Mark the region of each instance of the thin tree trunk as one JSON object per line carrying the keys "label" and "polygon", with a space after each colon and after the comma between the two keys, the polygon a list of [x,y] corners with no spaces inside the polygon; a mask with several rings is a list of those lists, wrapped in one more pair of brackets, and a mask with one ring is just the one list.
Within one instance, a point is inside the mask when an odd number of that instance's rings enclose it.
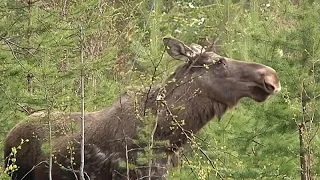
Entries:
{"label": "thin tree trunk", "polygon": [[48,110],[48,117],[49,123],[48,121],[49,125],[48,123],[49,127],[49,148],[50,146],[49,151],[49,156],[50,154],[49,161],[49,180],[52,180],[52,164],[53,166],[52,156],[53,152],[52,154],[52,127],[50,114],[50,110]]}
{"label": "thin tree trunk", "polygon": [[311,130],[306,127],[307,126],[309,122],[306,120],[307,108],[307,95],[305,89],[305,85],[303,81],[302,83],[301,96],[302,117],[302,121],[299,125],[298,123],[299,132],[300,150],[300,160],[301,176],[301,180],[312,180],[311,167],[311,160],[310,147],[308,143],[308,131]]}
{"label": "thin tree trunk", "polygon": [[65,19],[67,14],[68,9],[68,5],[67,0],[64,0],[63,3],[61,13],[62,19]]}
{"label": "thin tree trunk", "polygon": [[311,180],[312,178],[311,173],[310,162],[310,158],[309,149],[306,145],[304,138],[305,130],[306,130],[305,123],[302,123],[298,125],[299,129],[299,133],[300,147],[300,157],[301,175],[301,180]]}
{"label": "thin tree trunk", "polygon": [[81,63],[82,67],[81,72],[81,121],[82,119],[81,126],[81,155],[80,174],[80,180],[85,180],[84,175],[84,166],[85,162],[84,151],[85,135],[84,131],[85,123],[85,103],[84,84],[84,48],[83,31],[83,27],[80,27],[80,37],[81,59]]}
{"label": "thin tree trunk", "polygon": [[33,85],[33,79],[34,77],[32,73],[28,73],[26,79],[27,77],[27,90],[29,94],[33,94],[34,91],[33,88],[34,90]]}
{"label": "thin tree trunk", "polygon": [[[31,33],[32,33],[30,29],[31,29],[32,21],[31,17],[32,9],[32,1],[30,0],[28,0],[28,17],[27,34],[27,44],[29,48],[30,46],[30,41]],[[33,86],[32,82],[33,78],[33,74],[32,73],[28,73],[26,77],[27,79],[27,89],[30,94],[32,94],[33,90]],[[30,55],[29,53],[28,56]]]}

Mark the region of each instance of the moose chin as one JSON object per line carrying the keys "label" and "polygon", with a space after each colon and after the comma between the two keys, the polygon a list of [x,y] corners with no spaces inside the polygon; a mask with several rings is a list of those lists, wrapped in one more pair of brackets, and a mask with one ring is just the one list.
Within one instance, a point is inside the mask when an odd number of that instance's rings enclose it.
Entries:
{"label": "moose chin", "polygon": [[[84,171],[87,179],[96,180],[127,179],[154,179],[166,179],[168,167],[177,165],[177,150],[189,141],[192,136],[204,127],[209,121],[215,117],[220,119],[227,110],[237,105],[240,99],[247,97],[261,103],[281,90],[279,77],[276,71],[270,67],[261,64],[236,60],[216,54],[211,47],[206,48],[196,44],[187,45],[174,38],[164,38],[163,42],[168,54],[174,59],[181,61],[181,65],[166,79],[165,83],[152,87],[124,93],[110,106],[102,110],[85,114],[85,160]],[[44,113],[31,114],[28,122],[20,122],[9,132],[5,140],[4,148],[5,168],[13,163],[18,166],[17,170],[9,173],[13,180],[37,180],[48,179],[49,174],[48,163],[49,156],[43,147],[48,141],[48,114]],[[70,180],[79,178],[80,160],[80,132],[72,131],[68,125],[72,122],[80,127],[81,113],[61,113],[57,112],[49,114],[52,125],[52,142],[53,162],[51,173],[53,180]],[[152,150],[157,155],[148,162],[138,161],[138,156],[145,153],[145,148],[151,145],[139,139],[141,131],[147,123],[151,124],[154,143]],[[11,157],[12,148],[20,145],[22,139],[27,140],[15,154],[15,163]],[[123,164],[132,164],[135,168],[127,168]],[[153,120],[145,122],[148,118]]]}

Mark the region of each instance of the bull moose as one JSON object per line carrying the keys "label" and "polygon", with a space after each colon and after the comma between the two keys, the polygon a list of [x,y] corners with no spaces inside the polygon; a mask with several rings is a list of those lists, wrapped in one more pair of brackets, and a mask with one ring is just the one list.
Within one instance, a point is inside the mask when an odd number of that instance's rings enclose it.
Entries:
{"label": "bull moose", "polygon": [[[176,38],[164,38],[163,40],[167,53],[174,59],[184,61],[166,80],[163,84],[138,90],[125,92],[109,107],[98,111],[85,114],[85,163],[84,170],[87,179],[96,180],[123,179],[143,179],[147,178],[156,179],[166,179],[167,171],[166,167],[176,164],[176,151],[191,139],[192,135],[196,133],[215,117],[220,119],[225,112],[235,106],[244,96],[259,102],[265,101],[269,96],[279,92],[281,88],[279,77],[276,71],[270,67],[257,63],[240,61],[218,55],[210,47],[206,48],[196,44],[186,45]],[[49,155],[45,148],[48,143],[48,123],[49,114],[40,113],[31,115],[28,121],[18,123],[9,133],[6,138],[4,147],[5,167],[15,164],[19,169],[9,173],[13,179],[37,180],[48,179],[49,173],[48,163]],[[80,124],[80,113],[50,113],[52,125],[52,168],[50,172],[53,180],[60,180],[79,179],[80,151],[80,131],[72,131],[72,127],[65,124],[74,122],[75,127]],[[150,126],[149,138],[153,138],[154,144],[141,140],[141,132],[145,126]],[[151,160],[146,162],[139,160],[139,156],[147,155],[148,146],[156,156],[150,156]],[[13,147],[19,147],[16,152],[12,154]],[[67,129],[62,132],[56,130]],[[24,140],[22,145],[20,139]],[[16,157],[14,162],[12,156]]]}

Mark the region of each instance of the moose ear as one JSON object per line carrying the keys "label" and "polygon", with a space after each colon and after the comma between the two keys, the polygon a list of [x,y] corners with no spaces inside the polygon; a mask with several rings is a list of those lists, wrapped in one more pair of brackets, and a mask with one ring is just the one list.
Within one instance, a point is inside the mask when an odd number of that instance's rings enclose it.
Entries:
{"label": "moose ear", "polygon": [[188,61],[190,60],[198,54],[198,52],[196,49],[192,48],[189,47],[182,42],[174,38],[163,38],[164,45],[166,46],[167,53],[172,57],[175,59],[181,60],[184,61]]}

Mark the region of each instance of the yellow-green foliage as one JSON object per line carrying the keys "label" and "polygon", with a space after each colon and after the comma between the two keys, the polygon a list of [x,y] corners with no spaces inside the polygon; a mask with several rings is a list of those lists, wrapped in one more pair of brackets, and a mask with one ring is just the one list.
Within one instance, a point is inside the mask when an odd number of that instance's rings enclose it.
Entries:
{"label": "yellow-green foliage", "polygon": [[19,167],[16,164],[16,160],[17,162],[16,156],[19,150],[21,150],[23,146],[25,143],[29,143],[29,139],[21,139],[21,140],[20,144],[16,147],[12,147],[11,150],[11,152],[8,157],[6,157],[9,163],[10,164],[7,164],[4,170],[5,175],[6,174],[11,173],[17,171]]}

